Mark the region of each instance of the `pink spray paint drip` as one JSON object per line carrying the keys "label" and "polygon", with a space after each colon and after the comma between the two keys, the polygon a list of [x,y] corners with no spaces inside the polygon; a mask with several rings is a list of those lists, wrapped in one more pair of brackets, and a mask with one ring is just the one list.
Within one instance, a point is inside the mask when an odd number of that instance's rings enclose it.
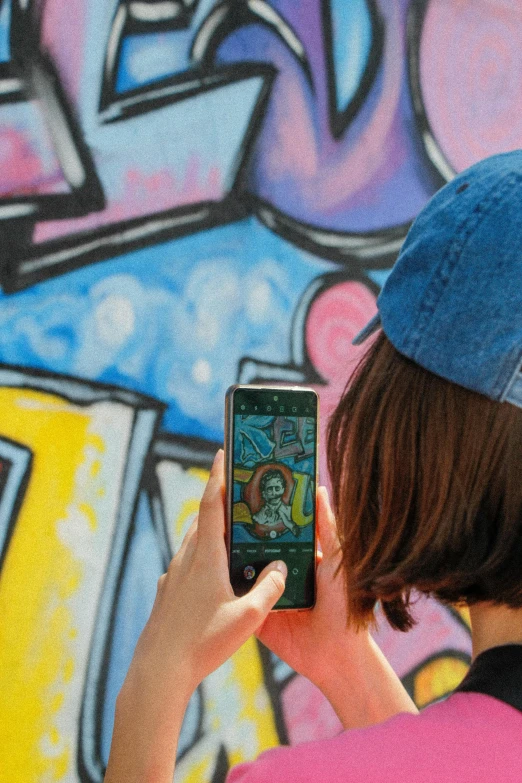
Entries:
{"label": "pink spray paint drip", "polygon": [[147,173],[136,167],[129,169],[124,175],[121,195],[100,212],[94,212],[84,217],[70,220],[50,221],[36,225],[33,239],[35,243],[39,243],[78,232],[92,230],[131,219],[157,214],[161,212],[204,201],[218,201],[222,195],[221,175],[217,165],[211,165],[205,172],[201,172],[201,165],[197,156],[193,154],[189,159],[183,176],[178,180],[173,172],[163,169]]}

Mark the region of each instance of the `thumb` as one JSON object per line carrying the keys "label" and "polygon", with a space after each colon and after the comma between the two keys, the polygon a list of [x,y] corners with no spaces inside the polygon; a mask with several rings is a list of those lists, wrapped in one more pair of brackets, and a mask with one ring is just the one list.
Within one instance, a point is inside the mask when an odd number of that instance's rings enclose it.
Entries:
{"label": "thumb", "polygon": [[273,561],[265,567],[259,576],[254,587],[246,595],[239,599],[237,603],[242,605],[242,611],[248,608],[253,611],[251,616],[256,620],[256,624],[252,632],[263,622],[266,616],[284,592],[287,574],[287,565],[282,561]]}

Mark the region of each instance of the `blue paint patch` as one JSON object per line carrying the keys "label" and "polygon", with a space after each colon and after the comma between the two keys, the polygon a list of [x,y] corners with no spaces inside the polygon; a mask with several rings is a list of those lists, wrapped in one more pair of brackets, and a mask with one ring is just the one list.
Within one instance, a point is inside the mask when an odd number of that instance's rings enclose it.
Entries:
{"label": "blue paint patch", "polygon": [[337,110],[342,113],[352,100],[358,88],[366,69],[372,46],[372,21],[366,0],[330,0],[330,7],[332,30],[332,54],[335,66],[334,71],[335,87]]}
{"label": "blue paint patch", "polygon": [[[107,201],[122,202],[129,187],[128,178],[136,169],[143,177],[154,176],[159,177],[160,192],[165,200],[165,189],[173,200],[165,206],[176,206],[210,200],[218,201],[230,191],[235,181],[245,153],[245,140],[266,79],[262,76],[253,76],[225,83],[162,106],[152,113],[138,114],[124,121],[102,125],[88,138],[96,152],[99,176]],[[136,198],[131,187],[132,198]]]}
{"label": "blue paint patch", "polygon": [[166,32],[127,36],[122,43],[116,79],[116,92],[121,93],[159,80],[186,71],[189,66],[189,53],[193,38],[193,33],[189,31],[170,31]]}
{"label": "blue paint patch", "polygon": [[392,270],[390,268],[385,270],[373,270],[367,271],[367,276],[381,288],[383,287],[390,274]]}
{"label": "blue paint patch", "polygon": [[238,380],[238,365],[243,356],[284,364],[290,360],[292,317],[302,295],[314,278],[336,267],[297,248],[266,229],[253,217],[239,222],[129,253],[114,259],[79,269],[12,295],[0,294],[0,362],[38,368],[87,380],[106,383],[151,395],[167,404],[163,427],[173,432],[216,440],[223,438],[223,401],[227,387]]}
{"label": "blue paint patch", "polygon": [[4,0],[0,9],[0,62],[8,62],[11,56],[10,49],[10,36],[11,14],[11,0]]}

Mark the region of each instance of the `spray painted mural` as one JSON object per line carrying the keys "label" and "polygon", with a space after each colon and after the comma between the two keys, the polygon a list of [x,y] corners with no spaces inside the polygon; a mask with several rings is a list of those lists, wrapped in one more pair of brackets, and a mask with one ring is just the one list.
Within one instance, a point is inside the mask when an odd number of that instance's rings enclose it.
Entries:
{"label": "spray painted mural", "polygon": [[[489,154],[522,146],[522,9],[517,0],[65,0],[0,0],[0,693],[0,762],[5,783],[61,780],[100,783],[108,756],[115,699],[155,595],[156,583],[195,514],[213,454],[223,438],[223,393],[233,381],[303,382],[319,389],[324,423],[358,355],[350,339],[375,311],[375,302],[409,224],[432,193],[458,170]],[[312,686],[252,640],[195,692],[184,721],[176,780],[222,782],[229,766],[275,744],[330,736],[341,728],[331,708]],[[466,615],[423,599],[415,606],[420,623],[407,635],[395,634],[381,621],[376,637],[419,705],[424,705],[452,690],[465,672],[471,649]]]}

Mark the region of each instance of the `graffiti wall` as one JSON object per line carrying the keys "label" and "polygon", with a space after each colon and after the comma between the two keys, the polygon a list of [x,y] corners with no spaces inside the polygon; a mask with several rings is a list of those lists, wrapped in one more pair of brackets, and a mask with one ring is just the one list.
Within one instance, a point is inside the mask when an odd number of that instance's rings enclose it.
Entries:
{"label": "graffiti wall", "polygon": [[[359,354],[350,340],[375,311],[375,302],[410,223],[429,197],[459,170],[489,154],[522,146],[522,6],[515,0],[27,0],[0,0],[0,764],[4,783],[101,783],[108,756],[116,696],[155,595],[156,583],[195,514],[213,455],[223,438],[223,401],[226,387],[238,381],[306,383],[319,390],[324,424]],[[316,689],[252,639],[194,693],[183,724],[176,781],[220,783],[231,765],[273,745],[330,736],[341,728],[332,710]],[[419,622],[408,635],[396,634],[382,620],[376,637],[417,703],[423,706],[451,691],[470,662],[469,626],[465,614],[425,599],[415,604]]]}

